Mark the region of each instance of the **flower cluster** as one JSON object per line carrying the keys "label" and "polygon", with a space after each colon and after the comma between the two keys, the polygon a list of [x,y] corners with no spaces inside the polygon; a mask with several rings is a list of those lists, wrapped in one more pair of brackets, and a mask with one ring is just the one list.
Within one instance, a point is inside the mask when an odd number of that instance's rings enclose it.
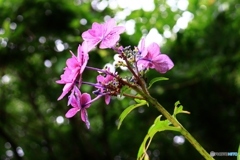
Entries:
{"label": "flower cluster", "polygon": [[[90,128],[90,123],[88,119],[87,108],[89,108],[93,102],[102,97],[106,98],[104,103],[109,104],[112,96],[116,96],[122,94],[131,97],[135,96],[123,93],[122,88],[125,86],[131,87],[136,86],[143,87],[141,77],[150,69],[154,69],[161,73],[165,73],[173,67],[174,65],[170,58],[166,55],[160,53],[160,47],[155,43],[150,44],[149,46],[145,46],[145,39],[142,39],[139,46],[132,49],[130,46],[126,47],[120,46],[118,43],[120,36],[126,29],[122,26],[116,26],[115,19],[111,19],[102,24],[96,23],[92,23],[92,28],[82,33],[83,43],[78,47],[77,56],[71,51],[72,58],[67,59],[65,68],[60,80],[57,80],[56,83],[64,85],[62,93],[57,100],[60,100],[69,93],[68,103],[72,108],[69,109],[65,116],[69,119],[79,112],[82,120],[86,124],[87,128]],[[108,66],[107,66],[102,69],[87,66],[89,58],[89,52],[97,46],[101,49],[105,49],[107,48],[112,49],[115,53],[113,65],[114,69]],[[96,83],[82,81],[82,76],[85,69],[93,70],[100,74],[96,77]],[[95,87],[93,93],[96,97],[92,99],[89,93],[81,93],[80,89],[82,84],[86,84]],[[124,69],[131,74],[129,77],[122,78],[115,70],[119,67]]]}

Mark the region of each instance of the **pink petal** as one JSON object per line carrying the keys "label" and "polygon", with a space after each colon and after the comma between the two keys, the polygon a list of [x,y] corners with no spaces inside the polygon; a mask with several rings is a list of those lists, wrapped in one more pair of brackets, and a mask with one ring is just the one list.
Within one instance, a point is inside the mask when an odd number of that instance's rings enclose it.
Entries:
{"label": "pink petal", "polygon": [[108,48],[110,48],[116,45],[116,44],[119,40],[120,38],[119,34],[123,33],[125,31],[125,27],[119,26],[118,27],[114,27],[108,34],[107,33],[101,43],[99,48],[103,49]]}
{"label": "pink petal", "polygon": [[120,36],[115,34],[113,35],[109,35],[104,38],[100,44],[99,48],[103,49],[110,48],[111,48],[116,45],[117,42],[120,38]]}
{"label": "pink petal", "polygon": [[74,97],[75,99],[74,93],[74,89],[72,89],[71,93],[68,97],[68,101],[67,106],[68,106],[72,103],[73,99]]}
{"label": "pink petal", "polygon": [[157,57],[153,63],[155,67],[156,70],[161,73],[165,73],[169,70],[173,68],[174,64],[170,58],[166,55],[164,54],[162,54],[158,56]]}
{"label": "pink petal", "polygon": [[138,70],[143,70],[149,68],[149,66],[150,62],[146,60],[142,60],[140,59],[137,63]]}
{"label": "pink petal", "polygon": [[63,89],[63,92],[62,93],[57,100],[61,100],[71,89],[72,87],[72,83],[66,83]]}
{"label": "pink petal", "polygon": [[153,59],[160,54],[160,48],[158,44],[154,42],[155,43],[151,43],[147,48],[147,49],[149,53],[148,52],[148,57],[151,59]]}
{"label": "pink petal", "polygon": [[73,94],[72,93],[69,97],[69,102],[68,103],[72,105],[72,107],[76,108],[81,109],[79,103],[78,98],[77,100],[75,96],[74,95],[74,91]]}
{"label": "pink petal", "polygon": [[72,71],[68,68],[67,67],[64,69],[64,73],[60,76],[61,78],[61,80],[57,80],[56,83],[61,84],[71,83],[72,81],[72,76],[73,78]]}
{"label": "pink petal", "polygon": [[[102,33],[103,27],[104,29],[104,24],[99,24],[101,23],[94,22],[92,25],[92,29],[87,30],[89,31],[95,36],[98,36],[103,35],[98,33]],[[94,33],[92,32],[91,31],[94,31]]]}
{"label": "pink petal", "polygon": [[98,74],[97,79],[98,84],[100,82],[104,83],[104,79],[106,79],[101,75],[99,75]]}
{"label": "pink petal", "polygon": [[[85,40],[82,44],[82,47],[81,45],[83,53],[86,53],[84,54],[88,53],[89,51],[89,47],[86,41]],[[87,54],[87,55],[88,55],[89,54]]]}
{"label": "pink petal", "polygon": [[108,105],[110,103],[111,97],[110,95],[106,95],[105,98],[105,103]]}
{"label": "pink petal", "polygon": [[143,50],[145,47],[145,38],[142,38],[139,43],[138,45],[138,49],[141,50]]}
{"label": "pink petal", "polygon": [[71,69],[76,67],[78,65],[78,61],[77,61],[76,57],[72,57],[72,58],[67,59],[66,63],[67,67]]}
{"label": "pink petal", "polygon": [[70,109],[69,109],[67,113],[65,115],[66,118],[70,118],[74,116],[80,109],[78,108],[72,108]]}
{"label": "pink petal", "polygon": [[61,79],[61,80],[54,81],[57,83],[60,84],[65,84],[66,82],[65,81]]}
{"label": "pink petal", "polygon": [[144,58],[147,54],[148,53],[146,48],[145,47],[145,37],[144,39],[143,37],[139,43],[138,48],[141,53],[141,58]]}
{"label": "pink petal", "polygon": [[101,41],[101,37],[100,39],[99,36],[92,35],[90,31],[85,31],[84,33],[83,31],[82,37],[84,40],[85,41],[86,41],[88,45],[88,49],[90,50],[94,48],[95,46],[96,48],[96,45]]}
{"label": "pink petal", "polygon": [[81,97],[81,92],[78,87],[74,86],[74,91],[77,97]]}
{"label": "pink petal", "polygon": [[81,98],[80,102],[82,107],[87,108],[89,108],[91,104],[92,103],[86,104],[91,101],[91,98],[90,94],[86,93],[83,93],[81,97]]}
{"label": "pink petal", "polygon": [[114,34],[120,34],[124,32],[125,31],[125,27],[121,26],[118,26],[114,27],[112,31],[111,30],[110,34],[116,33]]}
{"label": "pink petal", "polygon": [[79,45],[78,50],[78,60],[81,70],[80,68],[80,73],[81,75],[84,70],[86,66],[89,59],[88,52],[88,45],[86,41],[85,40],[82,44],[82,45],[83,46]]}
{"label": "pink petal", "polygon": [[82,109],[81,112],[81,118],[83,122],[85,122],[86,125],[89,130],[90,127],[90,123],[88,119],[88,115],[86,109]]}
{"label": "pink petal", "polygon": [[104,33],[105,35],[109,34],[116,25],[115,19],[112,18],[110,19],[104,24],[103,23],[104,27]]}
{"label": "pink petal", "polygon": [[113,80],[115,78],[113,76],[109,75],[108,74],[105,78],[104,82],[107,83]]}

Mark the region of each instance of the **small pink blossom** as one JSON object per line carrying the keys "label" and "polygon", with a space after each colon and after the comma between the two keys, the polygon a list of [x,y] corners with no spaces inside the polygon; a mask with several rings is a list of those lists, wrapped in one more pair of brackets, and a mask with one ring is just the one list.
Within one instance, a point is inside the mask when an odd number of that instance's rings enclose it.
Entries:
{"label": "small pink blossom", "polygon": [[[111,95],[110,95],[113,90],[118,90],[118,86],[115,77],[112,75],[116,75],[118,73],[114,73],[110,72],[111,67],[107,67],[105,70],[109,73],[106,73],[106,75],[98,75],[97,78],[97,84],[94,86],[99,89],[97,91],[96,93],[99,95],[105,95],[105,103],[108,105],[109,104],[111,99]],[[111,73],[113,74],[110,74]]]}
{"label": "small pink blossom", "polygon": [[107,23],[102,24],[96,23],[96,22],[92,24],[92,28],[84,32],[83,31],[82,38],[85,39],[83,40],[87,42],[90,49],[94,48],[98,43],[100,43],[100,47],[101,49],[110,48],[114,46],[120,38],[120,36],[119,35],[125,31],[125,27],[121,26],[116,26],[116,23],[114,19],[111,19],[106,22]]}
{"label": "small pink blossom", "polygon": [[58,100],[62,99],[73,87],[74,83],[75,84],[77,77],[80,84],[81,83],[82,75],[83,72],[87,64],[89,58],[88,53],[88,47],[86,42],[83,42],[82,45],[83,46],[79,45],[78,49],[78,53],[76,57],[73,52],[71,52],[72,56],[71,58],[67,59],[66,64],[67,67],[65,67],[64,72],[61,76],[61,79],[56,81],[56,83],[61,84],[65,84],[63,91]]}
{"label": "small pink blossom", "polygon": [[70,118],[74,116],[78,112],[80,112],[80,116],[82,120],[86,125],[89,130],[90,126],[90,123],[88,119],[87,108],[89,108],[91,104],[91,96],[87,93],[85,93],[81,94],[80,90],[76,87],[74,87],[74,94],[70,97],[69,95],[69,100],[72,107],[72,108],[68,110],[68,111],[65,115],[66,118]]}
{"label": "small pink blossom", "polygon": [[160,48],[157,43],[151,43],[146,49],[145,45],[144,47],[145,43],[143,38],[141,45],[140,54],[138,59],[138,63],[137,63],[139,70],[151,68],[156,70],[161,73],[165,73],[169,70],[173,68],[174,65],[171,59],[165,54],[161,54],[160,52]]}
{"label": "small pink blossom", "polygon": [[[97,82],[99,83],[96,83],[102,86],[100,87],[96,87],[100,89],[100,92],[104,94],[105,93],[107,93],[107,87],[109,84],[110,83],[113,81],[114,77],[110,75],[102,76],[103,75],[98,75],[97,78]],[[108,105],[110,102],[111,96],[108,94],[106,94],[105,97],[105,103]]]}

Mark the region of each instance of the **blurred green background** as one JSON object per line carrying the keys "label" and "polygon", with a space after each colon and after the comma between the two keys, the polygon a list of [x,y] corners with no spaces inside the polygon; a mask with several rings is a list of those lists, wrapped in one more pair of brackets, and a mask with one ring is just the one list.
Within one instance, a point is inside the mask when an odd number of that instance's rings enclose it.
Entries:
{"label": "blurred green background", "polygon": [[[150,39],[158,42],[161,46],[161,52],[169,55],[175,64],[174,68],[165,75],[169,80],[155,84],[150,91],[171,114],[175,103],[178,99],[190,115],[178,115],[179,120],[185,127],[202,145],[207,151],[224,152],[236,152],[240,141],[239,115],[240,109],[240,2],[232,0],[109,0],[0,0],[0,160],[7,160],[11,159],[40,160],[46,159],[55,160],[73,160],[77,159],[110,160],[131,160],[136,159],[138,149],[151,124],[160,113],[153,107],[142,107],[133,111],[124,121],[119,131],[116,126],[119,114],[132,102],[128,99],[121,100],[112,99],[111,104],[106,106],[103,100],[94,103],[88,110],[92,129],[88,131],[78,116],[68,120],[64,116],[69,107],[67,105],[67,99],[56,101],[62,90],[62,85],[58,85],[54,82],[59,79],[66,60],[70,56],[69,49],[76,53],[78,44],[82,42],[81,33],[91,27],[92,22],[101,22],[110,17],[115,17],[120,24],[127,26],[127,32],[121,36],[121,44],[125,46],[129,45],[136,46],[141,37],[148,33],[152,35]],[[154,138],[148,152],[152,160],[168,159],[175,160],[199,160],[203,158],[192,146],[177,133],[171,132],[163,132],[157,134]],[[113,61],[113,54],[110,50],[100,51],[96,50],[90,54],[89,66],[101,67],[105,64]],[[83,78],[88,81],[95,82],[96,73],[86,71]],[[147,76],[148,80],[160,74],[152,70]],[[236,159],[236,157],[216,157],[216,159]],[[85,87],[81,89],[86,92],[91,92],[92,88]]]}

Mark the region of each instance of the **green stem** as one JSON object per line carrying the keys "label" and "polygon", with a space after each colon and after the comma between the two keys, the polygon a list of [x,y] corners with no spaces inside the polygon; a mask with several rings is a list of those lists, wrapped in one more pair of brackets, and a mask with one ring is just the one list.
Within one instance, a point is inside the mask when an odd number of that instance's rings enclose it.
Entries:
{"label": "green stem", "polygon": [[148,102],[154,106],[173,124],[173,126],[180,128],[180,131],[181,133],[194,147],[206,160],[214,160],[214,159],[197,141],[180,123],[163,107],[160,103],[149,94],[145,94],[140,88],[136,87],[132,89],[134,89],[145,98]]}

